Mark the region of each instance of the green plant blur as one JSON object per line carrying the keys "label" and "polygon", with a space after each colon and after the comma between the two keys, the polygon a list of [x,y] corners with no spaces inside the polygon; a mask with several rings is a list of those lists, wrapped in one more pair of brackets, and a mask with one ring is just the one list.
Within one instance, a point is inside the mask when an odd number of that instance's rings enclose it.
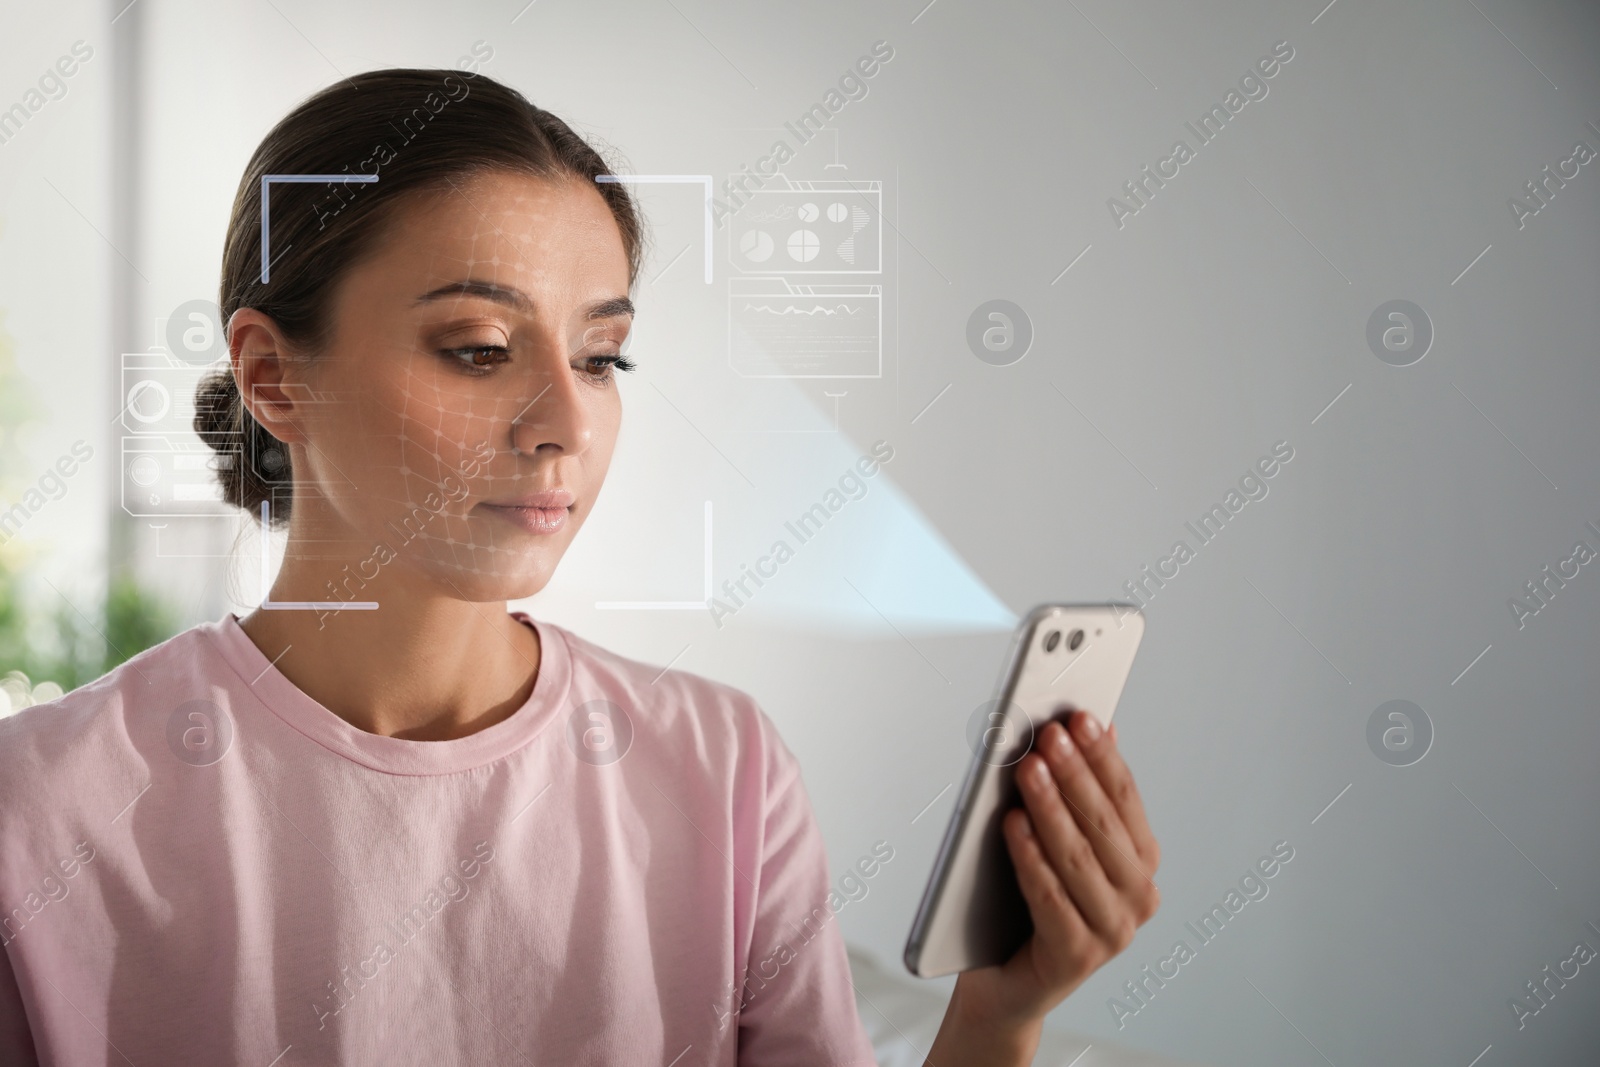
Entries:
{"label": "green plant blur", "polygon": [[[14,541],[0,546],[0,676],[15,669],[24,672],[32,685],[51,680],[67,692],[98,677],[119,664],[177,632],[177,614],[170,605],[128,576],[114,577],[100,597],[77,590],[56,590],[29,580],[29,549]],[[35,420],[39,409],[16,366],[9,336],[0,327],[0,502],[13,498],[24,462],[19,433],[24,425]]]}
{"label": "green plant blur", "polygon": [[128,578],[114,579],[101,604],[88,606],[91,616],[58,596],[58,605],[46,612],[28,612],[21,579],[0,560],[0,671],[21,670],[33,684],[52,680],[68,691],[97,678],[129,658],[177,633],[178,628],[173,608]]}

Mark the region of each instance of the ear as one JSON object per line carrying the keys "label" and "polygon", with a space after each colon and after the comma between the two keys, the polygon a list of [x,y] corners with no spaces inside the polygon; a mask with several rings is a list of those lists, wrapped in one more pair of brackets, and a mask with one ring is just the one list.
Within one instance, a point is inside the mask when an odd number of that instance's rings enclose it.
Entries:
{"label": "ear", "polygon": [[304,395],[304,390],[295,386],[291,364],[295,362],[293,350],[271,317],[254,308],[240,308],[230,317],[228,332],[230,362],[244,408],[264,430],[283,443],[303,443],[306,439],[300,421],[301,412],[294,402],[294,395]]}

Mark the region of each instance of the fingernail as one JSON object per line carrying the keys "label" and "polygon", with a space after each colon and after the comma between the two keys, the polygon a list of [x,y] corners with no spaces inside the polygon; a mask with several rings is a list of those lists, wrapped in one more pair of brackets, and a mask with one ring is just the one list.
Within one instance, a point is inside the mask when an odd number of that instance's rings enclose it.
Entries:
{"label": "fingernail", "polygon": [[1083,721],[1081,729],[1088,740],[1092,742],[1098,739],[1102,732],[1102,728],[1094,715],[1085,711],[1079,713]]}
{"label": "fingernail", "polygon": [[1057,755],[1064,758],[1071,755],[1073,747],[1069,734],[1065,727],[1059,725],[1052,731],[1055,737],[1054,744]]}

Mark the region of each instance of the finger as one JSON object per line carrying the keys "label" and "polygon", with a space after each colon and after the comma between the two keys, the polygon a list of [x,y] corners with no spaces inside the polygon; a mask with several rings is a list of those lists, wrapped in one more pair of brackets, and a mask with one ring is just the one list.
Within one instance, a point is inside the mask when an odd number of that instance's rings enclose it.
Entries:
{"label": "finger", "polygon": [[1079,712],[1074,715],[1073,727],[1083,756],[1117,811],[1121,822],[1141,862],[1143,872],[1147,877],[1153,875],[1159,864],[1159,846],[1149,825],[1144,806],[1132,774],[1117,749],[1115,730],[1094,733],[1098,723],[1089,712]]}
{"label": "finger", "polygon": [[1031,914],[1035,929],[1048,944],[1063,946],[1064,954],[1071,958],[1075,948],[1089,942],[1091,933],[1086,922],[1053,869],[1032,826],[1032,821],[1026,809],[1018,808],[1008,812],[1003,822],[1005,834],[1020,888]]}
{"label": "finger", "polygon": [[1091,765],[1059,722],[1052,722],[1041,731],[1040,742],[1063,796],[1082,830],[1094,848],[1112,884],[1125,891],[1145,891],[1150,880],[1142,860],[1111,799],[1102,787]]}
{"label": "finger", "polygon": [[[1085,777],[1093,777],[1098,787],[1092,794],[1098,803],[1100,797],[1115,814],[1104,825],[1117,827],[1116,832],[1109,832],[1105,842],[1116,849],[1120,862],[1108,859],[1105,864],[1109,876],[1132,909],[1135,921],[1141,925],[1153,917],[1160,905],[1160,893],[1152,878],[1159,860],[1159,849],[1150,830],[1130,772],[1116,749],[1114,735],[1108,730],[1103,730],[1092,713],[1080,710],[1073,714],[1068,726],[1075,735]],[[1125,804],[1130,794],[1138,819],[1131,827],[1123,816],[1118,795]]]}
{"label": "finger", "polygon": [[1035,833],[1059,880],[1091,929],[1105,940],[1119,944],[1121,933],[1131,917],[1130,911],[1108,878],[1098,854],[1069,810],[1047,764],[1035,754],[1029,754],[1018,764],[1022,793]]}

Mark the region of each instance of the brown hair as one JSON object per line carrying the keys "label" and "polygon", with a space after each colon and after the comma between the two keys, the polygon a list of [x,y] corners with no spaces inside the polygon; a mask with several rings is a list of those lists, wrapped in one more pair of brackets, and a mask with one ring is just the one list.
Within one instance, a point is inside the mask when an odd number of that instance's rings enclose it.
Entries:
{"label": "brown hair", "polygon": [[[309,354],[320,350],[330,333],[330,299],[340,278],[381,239],[401,199],[489,170],[510,170],[553,180],[576,180],[594,187],[611,208],[628,257],[630,290],[638,274],[644,240],[642,219],[625,182],[595,182],[595,176],[614,172],[597,150],[559,117],[532,104],[521,93],[483,74],[445,69],[392,68],[356,74],[309,97],[273,127],[249,160],[236,194],[224,246],[219,308],[224,329],[236,309],[249,306],[270,316],[291,344]],[[262,500],[270,500],[273,527],[285,526],[291,513],[289,452],[244,409],[231,365],[201,379],[195,398],[194,431],[221,456],[236,454],[234,462],[217,464],[225,500],[258,516]],[[270,195],[268,283],[262,281],[262,180],[265,175],[378,174],[376,182],[272,182]]]}

